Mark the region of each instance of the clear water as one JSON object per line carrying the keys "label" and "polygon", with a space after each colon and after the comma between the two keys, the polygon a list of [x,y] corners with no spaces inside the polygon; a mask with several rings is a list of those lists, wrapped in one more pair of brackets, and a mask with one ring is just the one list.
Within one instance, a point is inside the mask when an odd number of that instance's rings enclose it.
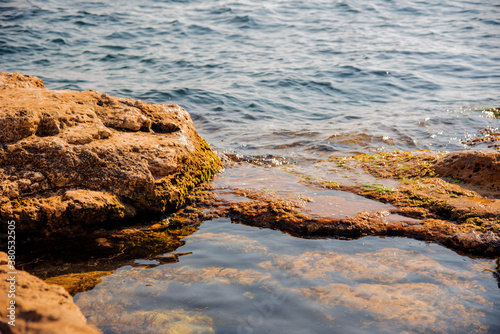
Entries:
{"label": "clear water", "polygon": [[[187,243],[176,251],[182,254],[178,263],[161,265],[154,268],[122,267],[91,291],[79,294],[75,298],[76,302],[91,323],[95,324],[106,333],[352,333],[498,333],[500,329],[498,314],[500,303],[499,284],[491,271],[495,269],[495,261],[462,257],[442,246],[401,238],[381,238],[369,237],[352,241],[325,239],[311,240],[294,238],[281,232],[233,224],[228,219],[218,219],[204,223],[198,231],[185,239]],[[153,261],[137,262],[150,265]]]}
{"label": "clear water", "polygon": [[[500,122],[475,109],[500,107],[500,4],[495,0],[410,0],[332,1],[263,0],[189,0],[45,1],[5,0],[0,2],[0,71],[38,75],[52,89],[93,89],[113,95],[128,96],[153,103],[177,103],[189,110],[200,134],[216,149],[252,156],[269,155],[303,161],[337,155],[400,149],[426,149],[449,150],[470,149],[462,142],[487,127],[500,128]],[[426,332],[447,333],[500,332],[498,283],[489,270],[496,270],[494,261],[469,259],[436,245],[399,238],[365,238],[355,241],[297,239],[278,232],[231,224],[225,219],[203,224],[199,232],[188,238],[180,262],[151,268],[123,267],[94,289],[75,298],[85,314],[106,333],[379,333]],[[156,263],[153,259],[138,259],[137,264],[147,266]]]}
{"label": "clear water", "polygon": [[485,127],[500,128],[499,120],[492,120],[474,109],[486,107],[498,107],[500,86],[500,4],[496,1],[375,0],[371,1],[280,0],[252,1],[247,0],[77,1],[46,0],[42,1],[6,0],[0,2],[0,70],[17,71],[40,76],[50,88],[94,89],[114,95],[128,96],[156,103],[178,103],[193,115],[197,129],[215,148],[248,155],[273,155],[298,159],[319,157],[324,155],[399,149],[422,149],[455,150],[466,148],[462,142]]}

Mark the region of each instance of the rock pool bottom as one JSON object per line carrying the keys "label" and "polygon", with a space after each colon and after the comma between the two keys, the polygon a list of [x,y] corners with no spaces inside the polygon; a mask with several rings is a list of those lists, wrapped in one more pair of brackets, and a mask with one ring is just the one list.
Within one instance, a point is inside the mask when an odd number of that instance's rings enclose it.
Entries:
{"label": "rock pool bottom", "polygon": [[227,219],[215,219],[203,223],[197,232],[185,238],[186,244],[178,249],[176,253],[163,255],[178,258],[178,262],[154,266],[156,261],[136,260],[137,266],[126,266],[107,276],[93,290],[75,295],[75,301],[91,323],[96,325],[105,333],[401,333],[500,333],[500,293],[495,260],[475,259],[461,256],[441,246],[403,238],[386,238],[370,237],[349,241],[329,239],[299,239],[277,231],[233,224]]}

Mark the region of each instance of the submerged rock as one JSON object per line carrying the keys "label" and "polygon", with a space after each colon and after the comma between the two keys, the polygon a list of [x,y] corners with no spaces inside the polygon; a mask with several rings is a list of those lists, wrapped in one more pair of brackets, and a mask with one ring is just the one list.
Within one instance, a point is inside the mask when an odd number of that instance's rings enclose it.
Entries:
{"label": "submerged rock", "polygon": [[[402,236],[437,242],[463,253],[497,257],[500,252],[500,192],[496,186],[498,180],[497,161],[498,153],[476,153],[482,159],[481,166],[466,164],[471,160],[468,152],[451,153],[431,151],[396,151],[369,155],[360,155],[349,157],[335,157],[306,166],[272,167],[258,171],[239,163],[227,167],[226,172],[218,175],[213,184],[214,198],[206,201],[214,216],[229,217],[235,222],[281,230],[296,236],[310,237],[360,238],[367,235]],[[449,170],[465,174],[480,173],[483,179],[473,176],[460,179],[442,171],[438,167],[441,162],[451,160]]]}
{"label": "submerged rock", "polygon": [[93,271],[95,272],[76,273],[63,275],[50,278],[45,280],[46,283],[51,284],[60,285],[72,296],[76,295],[76,294],[81,292],[90,290],[94,288],[97,284],[101,283],[101,277],[112,274],[112,272],[100,271]]}
{"label": "submerged rock", "polygon": [[47,89],[39,78],[15,73],[0,73],[0,217],[2,221],[13,220],[17,222],[17,233],[42,235],[93,230],[102,224],[126,220],[140,215],[164,213],[180,206],[183,202],[188,190],[211,176],[220,166],[219,160],[207,144],[197,133],[189,114],[177,105],[148,104],[138,100],[114,97],[91,90],[82,92],[66,90],[58,91]]}
{"label": "submerged rock", "polygon": [[[0,252],[0,295],[0,332],[5,334],[14,333],[22,333],[26,334],[35,333],[54,333],[96,334],[101,332],[88,325],[85,318],[78,307],[74,304],[71,296],[60,286],[47,284],[26,272],[17,270],[9,266],[9,260],[6,253]],[[15,297],[8,298],[11,285],[8,280],[15,275]],[[15,318],[11,318],[9,309],[11,300],[15,300]]]}
{"label": "submerged rock", "polygon": [[[183,223],[181,219],[167,219],[148,227],[146,224],[132,225],[113,230],[97,231],[91,234],[74,236],[69,236],[63,240],[59,238],[48,238],[25,245],[16,257],[19,269],[25,270],[51,284],[57,284],[63,287],[73,296],[81,292],[92,289],[101,282],[101,277],[108,275],[123,266],[144,267],[150,268],[167,263],[177,262],[184,253],[173,253],[185,242],[181,239],[195,232],[200,224],[191,220]],[[150,260],[151,264],[144,264],[136,262],[137,258]]]}

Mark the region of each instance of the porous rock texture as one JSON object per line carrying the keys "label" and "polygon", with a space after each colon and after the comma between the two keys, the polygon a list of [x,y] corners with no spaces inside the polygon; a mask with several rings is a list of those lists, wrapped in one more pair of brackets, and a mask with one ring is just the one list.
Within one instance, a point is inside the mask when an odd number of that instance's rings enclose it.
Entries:
{"label": "porous rock texture", "polygon": [[461,180],[465,182],[485,189],[496,193],[500,192],[500,151],[479,151],[462,151],[452,152],[441,158],[435,162],[433,167],[438,174],[444,176],[450,176]]}
{"label": "porous rock texture", "polygon": [[84,232],[98,228],[101,223],[117,222],[139,216],[163,213],[181,206],[187,192],[197,184],[208,179],[220,166],[220,161],[207,144],[198,134],[188,113],[178,105],[149,104],[138,100],[114,97],[94,91],[49,90],[38,77],[15,73],[0,73],[0,217],[1,221],[16,220],[16,233],[44,235],[72,232]]}
{"label": "porous rock texture", "polygon": [[[74,304],[73,299],[63,288],[57,285],[48,285],[38,278],[27,273],[11,268],[8,264],[8,258],[6,253],[0,252],[0,297],[0,332],[4,334],[18,333],[29,334],[98,334],[100,331],[88,325],[85,318],[78,307]],[[11,300],[15,300],[15,318],[8,318],[10,305]],[[15,275],[15,289],[12,298],[8,297],[12,285],[6,279],[11,279]]]}

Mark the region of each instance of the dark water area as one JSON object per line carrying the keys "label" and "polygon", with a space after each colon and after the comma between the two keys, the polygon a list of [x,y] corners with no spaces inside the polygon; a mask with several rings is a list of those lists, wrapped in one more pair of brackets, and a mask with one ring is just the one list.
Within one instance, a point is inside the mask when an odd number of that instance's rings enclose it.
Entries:
{"label": "dark water area", "polygon": [[9,0],[0,2],[0,70],[39,75],[50,89],[93,89],[113,95],[128,96],[154,103],[178,103],[190,112],[198,130],[215,148],[246,155],[271,155],[291,158],[295,160],[382,150],[415,149],[459,150],[468,148],[463,142],[487,127],[498,128],[500,123],[475,110],[500,105],[500,4],[496,1],[323,1],[210,1],[198,0],[176,1],[44,1]]}

